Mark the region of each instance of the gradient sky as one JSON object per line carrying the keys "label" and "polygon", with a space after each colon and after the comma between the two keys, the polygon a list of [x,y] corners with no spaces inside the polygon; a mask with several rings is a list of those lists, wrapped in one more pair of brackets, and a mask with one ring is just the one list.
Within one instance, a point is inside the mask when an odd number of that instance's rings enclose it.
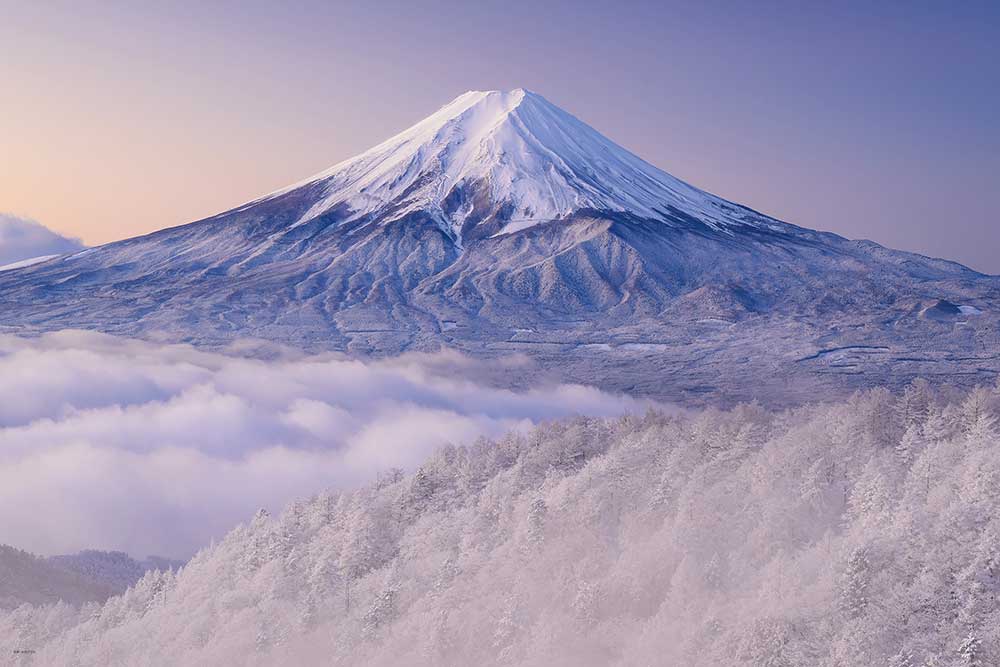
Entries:
{"label": "gradient sky", "polygon": [[94,245],[211,215],[322,170],[406,128],[465,90],[525,87],[539,92],[645,159],[698,186],[793,223],[960,261],[985,272],[1000,273],[1000,220],[991,200],[1000,189],[1000,3],[606,2],[438,2],[360,3],[186,2],[158,3],[0,2],[0,210],[29,217]]}

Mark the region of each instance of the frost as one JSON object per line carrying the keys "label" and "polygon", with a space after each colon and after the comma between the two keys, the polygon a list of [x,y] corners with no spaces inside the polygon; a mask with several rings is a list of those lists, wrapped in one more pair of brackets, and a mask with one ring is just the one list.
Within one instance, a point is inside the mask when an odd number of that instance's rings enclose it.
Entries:
{"label": "frost", "polygon": [[410,476],[393,471],[356,491],[326,493],[291,504],[280,517],[261,513],[194,558],[180,573],[152,573],[102,607],[28,606],[0,616],[0,645],[33,647],[37,664],[627,665],[746,666],[1000,665],[1000,440],[1000,391],[982,388],[965,395],[917,382],[899,396],[875,389],[845,401],[772,414],[756,405],[671,415],[658,413],[610,419],[579,418],[548,423],[530,432],[438,450]]}

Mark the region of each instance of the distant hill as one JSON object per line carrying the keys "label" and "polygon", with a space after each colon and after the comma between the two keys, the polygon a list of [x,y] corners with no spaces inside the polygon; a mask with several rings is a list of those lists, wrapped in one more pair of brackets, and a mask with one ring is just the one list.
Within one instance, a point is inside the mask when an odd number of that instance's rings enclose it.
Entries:
{"label": "distant hill", "polygon": [[13,608],[25,603],[34,604],[49,604],[61,601],[73,605],[79,605],[88,602],[102,602],[112,595],[119,594],[135,583],[151,570],[178,570],[184,562],[151,556],[143,561],[138,561],[121,552],[86,550],[73,555],[42,557],[5,545],[0,545],[0,608]]}
{"label": "distant hill", "polygon": [[184,566],[184,561],[175,560],[151,556],[142,561],[135,560],[124,552],[114,551],[85,550],[71,555],[60,555],[51,557],[47,560],[58,567],[113,586],[120,591],[136,583],[148,570],[177,570]]}
{"label": "distant hill", "polygon": [[48,604],[61,601],[74,605],[78,605],[88,602],[102,602],[110,596],[121,592],[123,588],[112,583],[67,570],[48,560],[5,545],[0,545],[0,608],[13,608],[25,603],[36,604]]}

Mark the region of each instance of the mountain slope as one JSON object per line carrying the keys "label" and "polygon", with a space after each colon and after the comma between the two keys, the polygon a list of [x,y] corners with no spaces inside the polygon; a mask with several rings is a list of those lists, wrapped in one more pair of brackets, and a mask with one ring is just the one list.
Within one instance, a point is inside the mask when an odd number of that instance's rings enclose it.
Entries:
{"label": "mountain slope", "polygon": [[218,345],[249,335],[310,348],[379,355],[453,347],[483,358],[518,352],[537,360],[537,376],[586,382],[679,400],[760,398],[791,402],[807,391],[843,392],[876,383],[902,383],[919,374],[971,383],[992,380],[1000,369],[1000,281],[954,264],[789,225],[699,190],[646,163],[534,93],[468,92],[425,120],[371,150],[291,187],[211,218],[0,274],[0,301],[5,329],[26,332],[73,327]]}
{"label": "mountain slope", "polygon": [[58,563],[31,554],[12,547],[0,544],[0,609],[12,609],[24,604],[49,604],[61,601],[78,606],[88,602],[102,602],[112,595],[122,592],[132,581],[123,586],[118,586],[108,581],[60,567]]}
{"label": "mountain slope", "polygon": [[368,151],[273,196],[317,185],[323,193],[295,224],[302,224],[340,206],[351,211],[350,218],[379,216],[385,220],[399,219],[416,210],[429,214],[458,243],[471,231],[481,238],[484,227],[495,233],[509,233],[587,209],[625,212],[656,219],[672,208],[699,214],[699,220],[713,225],[740,224],[741,212],[724,201],[680,181],[636,157],[535,93],[521,89],[510,91],[469,91],[411,128]]}
{"label": "mountain slope", "polygon": [[89,550],[70,555],[58,555],[45,558],[0,543],[0,609],[14,609],[24,604],[41,605],[62,602],[77,606],[90,602],[103,602],[108,598],[123,592],[152,570],[179,570],[184,562],[151,556],[142,561],[136,561],[123,552],[108,552]]}
{"label": "mountain slope", "polygon": [[170,559],[154,556],[150,556],[140,562],[122,551],[102,551],[89,549],[74,554],[56,555],[48,558],[48,562],[64,571],[76,573],[84,577],[112,586],[118,591],[123,591],[137,582],[149,571],[158,570],[162,571],[177,570],[184,566],[184,561]]}
{"label": "mountain slope", "polygon": [[980,390],[968,396],[938,395],[920,382],[897,398],[880,389],[860,394],[849,401],[774,413],[756,406],[604,420],[583,418],[549,423],[528,434],[439,451],[411,475],[391,474],[362,489],[327,493],[291,505],[278,517],[263,512],[191,560],[180,573],[151,572],[125,594],[108,601],[99,611],[41,608],[0,615],[0,644],[37,649],[33,664],[128,665],[617,665],[753,666],[1000,665],[1000,553],[998,393]]}

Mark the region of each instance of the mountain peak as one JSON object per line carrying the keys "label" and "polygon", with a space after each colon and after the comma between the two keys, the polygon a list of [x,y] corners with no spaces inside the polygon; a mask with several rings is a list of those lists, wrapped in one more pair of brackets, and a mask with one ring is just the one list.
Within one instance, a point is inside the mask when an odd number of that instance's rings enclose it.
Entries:
{"label": "mountain peak", "polygon": [[371,149],[270,197],[303,187],[317,188],[322,194],[295,225],[303,224],[337,207],[347,211],[350,219],[378,216],[387,223],[417,211],[427,213],[459,245],[470,225],[487,224],[490,235],[516,232],[539,223],[562,219],[582,210],[608,211],[670,222],[676,209],[713,227],[746,224],[745,215],[722,200],[685,183],[636,156],[538,94],[521,88],[508,91],[467,91],[420,122]]}
{"label": "mountain peak", "polygon": [[[873,382],[900,383],[919,375],[949,375],[973,384],[1000,370],[995,345],[1000,327],[1000,280],[979,275],[961,266],[787,225],[693,188],[643,161],[541,96],[521,91],[467,92],[397,136],[281,194],[185,225],[0,273],[4,331],[29,334],[66,329],[92,329],[120,335],[215,346],[250,338],[368,357],[455,348],[489,364],[508,352],[534,360],[517,371],[584,384],[597,379],[616,391],[657,392],[660,399],[700,401],[711,395],[746,401],[751,393],[792,401],[811,387],[848,392]],[[496,381],[519,383],[525,378],[498,371]],[[764,380],[749,388],[747,376]]]}
{"label": "mountain peak", "polygon": [[515,107],[525,99],[534,98],[545,100],[542,96],[534,92],[521,87],[509,90],[470,90],[456,97],[448,106],[462,100],[472,101],[470,103],[476,103],[488,100],[497,100],[507,105],[511,108]]}
{"label": "mountain peak", "polygon": [[489,90],[470,90],[458,96],[453,102],[468,96],[478,99],[489,97],[495,97],[518,101],[527,96],[534,96],[538,97],[537,93],[534,93],[523,88],[517,88],[509,90],[501,90],[497,89]]}

